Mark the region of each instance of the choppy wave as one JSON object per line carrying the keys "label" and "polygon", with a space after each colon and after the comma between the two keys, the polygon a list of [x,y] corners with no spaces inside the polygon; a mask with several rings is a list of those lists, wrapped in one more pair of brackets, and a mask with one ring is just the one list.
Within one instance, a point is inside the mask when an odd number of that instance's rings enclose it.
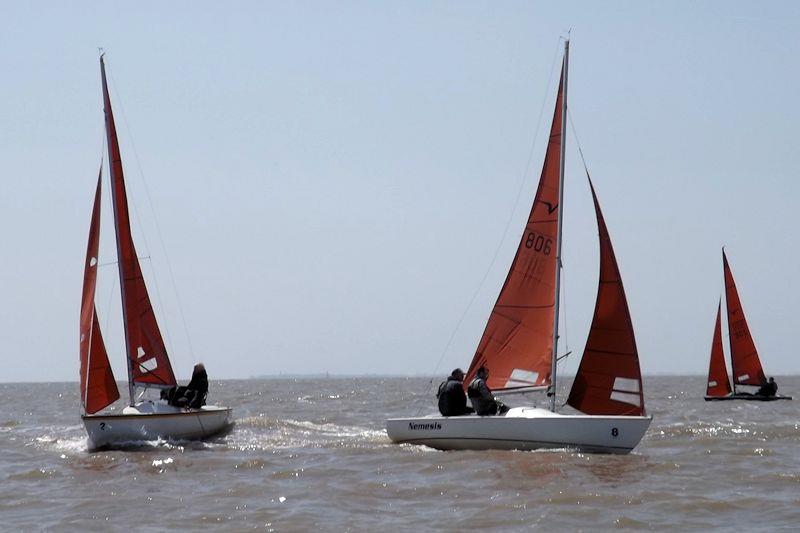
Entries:
{"label": "choppy wave", "polygon": [[306,447],[321,448],[356,448],[389,443],[385,431],[350,425],[337,424],[330,422],[314,422],[301,420],[273,418],[257,416],[237,420],[238,430],[228,440],[228,445],[241,451],[302,448]]}
{"label": "choppy wave", "polygon": [[[385,432],[385,420],[417,410],[422,403],[434,407],[424,380],[355,378],[349,379],[227,381],[213,401],[233,405],[236,424],[231,433],[208,441],[139,441],[91,454],[73,403],[32,401],[31,386],[3,386],[0,401],[9,407],[0,426],[0,510],[4,527],[11,529],[121,529],[132,523],[149,530],[225,527],[229,529],[322,530],[492,529],[523,530],[557,526],[562,530],[617,529],[722,529],[734,524],[756,524],[766,529],[793,528],[798,517],[800,478],[800,424],[792,401],[758,406],[702,402],[703,379],[698,379],[695,394],[686,378],[648,378],[647,405],[655,420],[637,450],[626,456],[591,455],[562,449],[533,452],[441,452],[422,446],[390,444]],[[46,384],[36,394],[74,398],[74,384]],[[800,378],[782,378],[781,390],[800,389]]]}

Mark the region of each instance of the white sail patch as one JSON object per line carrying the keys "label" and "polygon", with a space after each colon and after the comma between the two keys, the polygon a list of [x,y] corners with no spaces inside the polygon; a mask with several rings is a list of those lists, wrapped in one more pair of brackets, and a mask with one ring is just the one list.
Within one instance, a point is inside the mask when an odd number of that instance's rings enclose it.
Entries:
{"label": "white sail patch", "polygon": [[616,376],[612,390],[638,394],[640,391],[639,379],[635,379],[627,378],[617,377]]}
{"label": "white sail patch", "polygon": [[147,355],[143,347],[139,346],[137,349],[137,356],[139,360],[139,365],[140,369],[147,371],[152,372],[158,367],[158,362],[156,357],[152,357],[148,359],[143,360]]}
{"label": "white sail patch", "polygon": [[92,257],[89,262],[89,266],[92,267],[94,267],[97,263],[97,259],[96,257]]}
{"label": "white sail patch", "polygon": [[641,406],[639,394],[635,394],[616,391],[611,392],[610,399],[629,404],[639,407]]}
{"label": "white sail patch", "polygon": [[610,399],[625,403],[639,407],[641,406],[640,383],[638,379],[616,377],[614,383],[610,397]]}
{"label": "white sail patch", "polygon": [[750,378],[749,374],[746,373],[737,377],[737,381],[741,382],[750,379]]}
{"label": "white sail patch", "polygon": [[536,384],[539,376],[539,372],[533,372],[521,369],[513,369],[511,375],[504,386],[507,387],[530,386]]}
{"label": "white sail patch", "polygon": [[708,384],[709,387],[714,387],[718,385],[717,381],[709,381]]}
{"label": "white sail patch", "polygon": [[140,362],[139,365],[141,368],[147,371],[152,372],[156,369],[158,365],[157,358],[153,357],[153,358]]}

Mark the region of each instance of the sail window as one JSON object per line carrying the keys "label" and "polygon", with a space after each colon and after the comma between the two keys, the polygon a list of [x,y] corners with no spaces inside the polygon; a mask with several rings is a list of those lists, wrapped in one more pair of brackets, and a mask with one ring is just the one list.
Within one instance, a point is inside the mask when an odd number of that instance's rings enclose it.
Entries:
{"label": "sail window", "polygon": [[94,267],[97,263],[97,259],[96,257],[92,257],[89,262],[89,266],[92,267]]}
{"label": "sail window", "polygon": [[748,374],[744,374],[737,377],[737,381],[741,382],[746,381],[750,379],[750,375]]}
{"label": "sail window", "polygon": [[717,381],[709,381],[708,384],[709,387],[716,387],[718,385]]}
{"label": "sail window", "polygon": [[610,399],[640,407],[640,396],[637,394],[628,393],[616,391],[611,392]]}
{"label": "sail window", "polygon": [[505,387],[509,387],[525,385],[536,385],[539,374],[538,372],[533,372],[520,369],[513,369],[513,370],[509,379],[506,383]]}
{"label": "sail window", "polygon": [[139,367],[147,371],[152,372],[157,368],[158,364],[157,358],[153,357],[153,358],[147,360],[139,363]]}
{"label": "sail window", "polygon": [[628,378],[616,377],[614,383],[613,389],[617,391],[621,391],[630,393],[634,393],[638,394],[640,392],[639,381],[638,379],[632,379]]}

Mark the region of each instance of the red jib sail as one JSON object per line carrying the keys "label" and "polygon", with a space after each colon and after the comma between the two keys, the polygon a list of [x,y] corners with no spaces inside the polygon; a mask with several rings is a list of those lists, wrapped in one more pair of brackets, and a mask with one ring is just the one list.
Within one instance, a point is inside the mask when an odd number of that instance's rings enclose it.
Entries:
{"label": "red jib sail", "polygon": [[81,401],[86,413],[94,414],[119,399],[119,392],[108,359],[101,333],[94,302],[97,275],[100,222],[101,180],[102,169],[98,180],[92,214],[86,255],[79,330],[80,380]]}
{"label": "red jib sail", "polygon": [[631,319],[619,270],[608,231],[591,180],[590,185],[596,212],[599,233],[600,267],[599,285],[594,315],[581,362],[567,402],[572,407],[590,415],[618,415],[641,416],[645,414],[643,391],[638,355]]}
{"label": "red jib sail", "polygon": [[733,276],[723,249],[723,259],[727,314],[729,333],[732,371],[734,385],[761,385],[765,377],[757,351],[746,321]]}
{"label": "red jib sail", "polygon": [[732,392],[731,386],[728,377],[723,350],[721,330],[721,302],[718,310],[712,343],[706,395],[714,397],[722,397],[728,395]]}
{"label": "red jib sail", "polygon": [[120,152],[107,84],[104,61],[101,56],[101,67],[108,152],[109,157],[120,275],[123,311],[128,357],[129,379],[133,384],[158,387],[173,387],[176,382],[162,337],[158,327],[146,287],[132,238],[127,199]]}
{"label": "red jib sail", "polygon": [[562,128],[563,68],[557,96],[554,115],[540,180],[528,221],[509,272],[491,314],[465,379],[465,385],[471,381],[480,366],[486,366],[490,371],[488,386],[494,389],[550,385],[551,378],[557,257],[557,227],[559,204],[559,175]]}

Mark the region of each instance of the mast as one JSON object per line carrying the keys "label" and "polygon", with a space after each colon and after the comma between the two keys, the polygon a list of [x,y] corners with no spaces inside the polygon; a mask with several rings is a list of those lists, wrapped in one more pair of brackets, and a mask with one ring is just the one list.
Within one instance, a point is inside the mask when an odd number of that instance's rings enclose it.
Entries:
{"label": "mast", "polygon": [[128,319],[127,314],[126,296],[124,288],[125,284],[125,279],[123,261],[121,255],[120,232],[117,192],[114,186],[115,172],[115,152],[114,147],[117,139],[112,139],[113,118],[108,90],[104,60],[104,54],[101,54],[100,59],[104,101],[104,109],[106,133],[109,138],[107,142],[109,162],[109,171],[114,212],[114,225],[116,241],[120,282],[120,289],[124,328],[125,332],[126,356],[128,375],[129,405],[134,406],[135,389],[132,364],[130,356],[131,351]]}
{"label": "mast", "polygon": [[550,411],[555,412],[556,408],[556,380],[557,376],[559,308],[560,290],[560,278],[562,263],[561,259],[562,239],[564,185],[567,111],[567,90],[569,47],[569,39],[565,39],[562,82],[562,128],[560,142],[559,181],[557,236],[557,246],[554,315],[553,346],[551,366],[551,382],[548,394],[550,401]]}

